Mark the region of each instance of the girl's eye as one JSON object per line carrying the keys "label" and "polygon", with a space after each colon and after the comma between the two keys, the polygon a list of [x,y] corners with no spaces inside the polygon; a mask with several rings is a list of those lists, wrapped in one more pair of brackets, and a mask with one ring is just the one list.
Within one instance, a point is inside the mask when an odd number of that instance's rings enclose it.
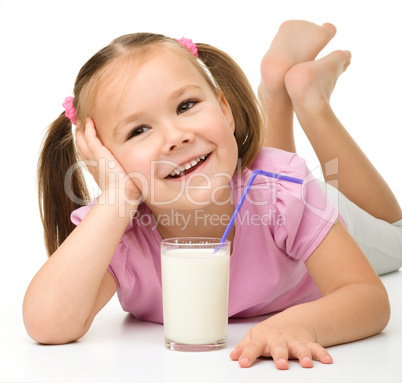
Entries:
{"label": "girl's eye", "polygon": [[131,131],[131,132],[128,137],[128,139],[142,134],[149,130],[149,128],[145,126],[140,126]]}
{"label": "girl's eye", "polygon": [[177,113],[180,114],[181,114],[192,108],[197,102],[195,101],[187,101],[182,103],[178,106]]}

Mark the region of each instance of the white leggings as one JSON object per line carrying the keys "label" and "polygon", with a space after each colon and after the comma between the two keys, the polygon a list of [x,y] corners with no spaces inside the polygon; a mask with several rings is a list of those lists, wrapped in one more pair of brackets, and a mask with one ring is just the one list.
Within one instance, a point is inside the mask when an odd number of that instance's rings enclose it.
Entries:
{"label": "white leggings", "polygon": [[326,189],[327,193],[338,207],[340,215],[345,222],[349,233],[360,246],[378,275],[385,274],[399,269],[402,265],[402,219],[392,224],[380,219],[374,217],[359,207],[349,200],[340,192],[327,183],[323,185]]}

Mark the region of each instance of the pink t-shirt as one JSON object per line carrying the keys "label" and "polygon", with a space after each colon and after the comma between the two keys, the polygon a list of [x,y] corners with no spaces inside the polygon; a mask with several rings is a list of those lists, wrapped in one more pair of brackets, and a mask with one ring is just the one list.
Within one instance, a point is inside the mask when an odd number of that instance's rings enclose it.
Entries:
{"label": "pink t-shirt", "polygon": [[[234,175],[230,184],[233,192],[234,204],[238,201],[253,170],[260,169],[303,179],[303,185],[261,176],[257,177],[237,218],[230,265],[229,310],[229,317],[251,317],[280,311],[294,305],[318,299],[321,295],[308,273],[304,263],[324,238],[338,217],[337,209],[329,199],[308,171],[304,160],[295,154],[272,148],[263,148],[250,170]],[[135,216],[124,233],[108,269],[116,280],[118,297],[123,309],[140,319],[163,323],[160,248],[161,237],[156,227],[150,211],[145,204],[141,204]],[[89,205],[78,209],[72,213],[72,222],[78,225],[93,206]]]}

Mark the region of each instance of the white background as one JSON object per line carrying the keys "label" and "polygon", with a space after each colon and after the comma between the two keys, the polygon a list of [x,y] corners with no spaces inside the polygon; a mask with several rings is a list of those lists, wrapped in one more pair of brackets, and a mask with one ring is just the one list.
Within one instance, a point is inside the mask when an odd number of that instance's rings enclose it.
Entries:
{"label": "white background", "polygon": [[[0,0],[0,134],[1,194],[2,208],[0,300],[1,317],[14,321],[19,336],[24,332],[21,316],[21,306],[24,292],[32,276],[46,259],[37,202],[35,176],[37,159],[44,130],[62,111],[61,104],[66,96],[72,95],[73,83],[80,68],[89,57],[119,35],[133,32],[146,31],[161,33],[178,38],[183,36],[214,45],[228,52],[242,66],[255,88],[258,84],[260,60],[281,22],[287,19],[306,19],[320,24],[329,21],[338,27],[338,34],[320,56],[336,49],[348,49],[353,53],[352,64],[339,80],[332,99],[332,104],[338,116],[391,186],[398,197],[402,196],[401,163],[400,157],[402,124],[400,113],[402,103],[401,42],[402,37],[400,3],[396,0],[370,1],[346,0],[293,0],[262,1],[250,0],[220,0],[187,1],[181,0],[101,1],[36,1]],[[306,158],[311,168],[317,167],[318,163],[300,128],[296,128],[298,153]],[[9,329],[1,328],[0,342]],[[371,192],[362,188],[361,193]]]}

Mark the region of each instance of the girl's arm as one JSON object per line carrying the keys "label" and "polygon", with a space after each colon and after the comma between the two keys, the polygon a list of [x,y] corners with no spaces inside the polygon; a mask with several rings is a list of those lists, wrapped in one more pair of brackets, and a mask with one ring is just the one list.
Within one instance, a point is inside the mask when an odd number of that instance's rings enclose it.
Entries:
{"label": "girl's arm", "polygon": [[[82,221],[35,275],[26,292],[23,307],[24,322],[28,333],[32,338],[42,343],[67,343],[78,339],[86,333],[99,310],[108,302],[115,292],[117,287],[114,279],[107,269],[132,214],[137,209],[141,194],[139,190],[128,177],[109,177],[110,173],[126,174],[113,155],[98,139],[93,121],[88,119],[85,129],[77,130],[77,145],[80,157],[97,163],[100,167],[91,167],[91,172],[102,191],[97,203]],[[108,180],[121,180],[121,186],[117,183],[108,183]],[[106,165],[112,161],[117,165],[111,168]],[[99,178],[99,174],[106,176]]]}
{"label": "girl's arm", "polygon": [[387,324],[390,316],[390,308],[387,293],[383,285],[360,248],[350,236],[342,224],[338,221],[306,262],[307,269],[324,297],[312,302],[294,306],[266,320],[250,329],[244,338],[231,353],[231,359],[238,360],[241,367],[249,367],[258,356],[272,356],[278,369],[288,369],[288,358],[298,358],[303,367],[312,367],[314,358],[324,363],[332,363],[332,359],[324,347],[361,339],[381,332]]}
{"label": "girl's arm", "polygon": [[116,206],[98,203],[42,267],[31,281],[26,293],[23,306],[24,323],[28,333],[32,338],[41,343],[52,344],[67,343],[78,339],[86,333],[98,311],[108,302],[116,290],[116,282],[107,269],[119,242],[129,221],[126,217],[119,218]]}

